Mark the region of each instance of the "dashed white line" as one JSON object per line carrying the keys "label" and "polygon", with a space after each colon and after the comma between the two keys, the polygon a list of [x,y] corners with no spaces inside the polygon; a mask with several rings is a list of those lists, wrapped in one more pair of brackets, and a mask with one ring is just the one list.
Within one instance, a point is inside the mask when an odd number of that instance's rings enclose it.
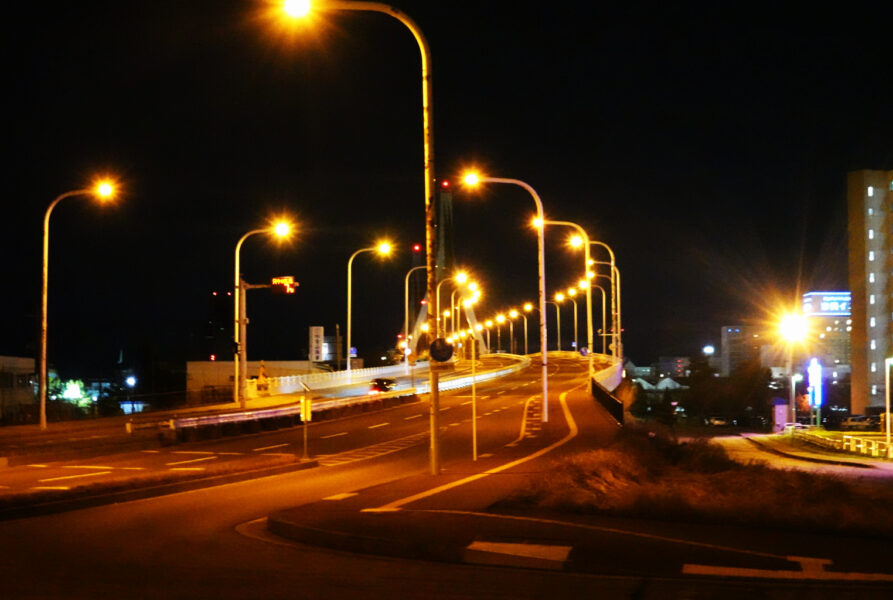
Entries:
{"label": "dashed white line", "polygon": [[348,435],[348,432],[341,432],[339,433],[331,434],[323,436],[322,435],[320,439],[328,439],[343,436]]}
{"label": "dashed white line", "polygon": [[218,456],[210,456],[188,460],[166,463],[167,467],[168,466],[192,463],[216,459]]}
{"label": "dashed white line", "polygon": [[404,420],[409,420],[422,417],[422,414],[416,414],[404,418]]}
{"label": "dashed white line", "polygon": [[251,451],[256,452],[262,452],[262,451],[274,449],[284,447],[289,445],[288,443],[284,443],[282,444],[274,445],[265,447],[257,448],[256,448]]}
{"label": "dashed white line", "polygon": [[369,429],[373,429],[383,427],[391,424],[388,422],[384,422],[386,423],[382,423],[374,425],[368,427]]}
{"label": "dashed white line", "polygon": [[112,472],[110,471],[104,471],[100,472],[82,474],[78,475],[62,476],[38,480],[40,483],[78,478],[90,477],[109,474]]}

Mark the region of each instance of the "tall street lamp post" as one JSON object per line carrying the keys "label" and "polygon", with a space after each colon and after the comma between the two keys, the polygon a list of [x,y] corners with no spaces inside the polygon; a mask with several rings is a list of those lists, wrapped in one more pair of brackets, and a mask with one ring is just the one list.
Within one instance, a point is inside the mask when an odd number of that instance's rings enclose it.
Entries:
{"label": "tall street lamp post", "polygon": [[792,423],[796,422],[795,386],[793,367],[793,354],[795,344],[802,343],[806,338],[808,334],[808,323],[807,319],[804,315],[797,313],[790,313],[783,316],[779,324],[779,333],[782,339],[787,344],[787,351],[786,370],[791,379],[791,383],[789,395],[788,422]]}
{"label": "tall street lamp post", "polygon": [[527,355],[528,353],[528,328],[526,312],[527,313],[534,309],[531,303],[525,303],[523,307],[523,312],[520,313],[523,319],[524,323],[524,354]]}
{"label": "tall street lamp post", "polygon": [[[539,307],[540,313],[543,317],[540,321],[540,326],[542,397],[542,422],[548,422],[548,389],[547,331],[545,315],[546,294],[545,287],[545,270],[544,227],[537,227],[538,233],[538,279]],[[543,205],[541,200],[535,189],[525,182],[517,179],[488,177],[480,176],[474,173],[468,173],[463,180],[466,185],[473,186],[483,183],[491,183],[515,185],[524,188],[534,200],[537,212],[537,219],[540,224],[545,221]]]}
{"label": "tall street lamp post", "polygon": [[561,336],[560,313],[560,302],[564,300],[563,294],[558,293],[555,297],[555,301],[547,301],[547,304],[554,304],[556,311],[556,320],[557,342],[557,346],[556,350],[559,351],[561,350]]}
{"label": "tall street lamp post", "polygon": [[51,213],[57,204],[65,198],[80,196],[91,196],[102,202],[113,199],[115,195],[115,186],[111,181],[103,180],[98,182],[91,188],[79,189],[66,192],[56,197],[50,204],[45,213],[43,224],[42,286],[41,297],[41,320],[39,374],[38,378],[40,406],[40,430],[47,430],[47,414],[48,378],[47,355],[48,307],[49,236]]}
{"label": "tall street lamp post", "polygon": [[404,361],[408,370],[409,365],[408,360],[411,346],[410,345],[409,322],[410,317],[409,304],[409,287],[410,277],[413,272],[427,268],[424,265],[411,268],[407,273],[405,277],[404,296],[404,340],[405,345],[404,354]]}
{"label": "tall street lamp post", "polygon": [[[386,4],[374,2],[348,2],[332,0],[322,4],[325,10],[365,11],[383,13],[396,19],[409,29],[418,44],[421,58],[422,121],[423,131],[424,194],[426,241],[427,293],[429,303],[435,294],[436,280],[435,224],[434,181],[433,102],[431,87],[431,54],[429,45],[421,30],[412,19],[402,12]],[[430,392],[431,396],[430,417],[430,474],[438,474],[440,470],[439,441],[439,372],[430,368]],[[292,17],[303,17],[309,13],[311,6],[307,0],[287,0],[284,4],[285,11]],[[429,309],[428,314],[429,323],[433,317]]]}
{"label": "tall street lamp post", "polygon": [[[575,223],[567,221],[556,221],[546,220],[543,225],[561,226],[571,228],[576,231],[576,235],[570,239],[571,245],[577,247],[582,246],[584,251],[583,262],[584,265],[583,272],[584,277],[588,279],[590,258],[590,239],[586,231],[579,225]],[[591,294],[591,290],[588,285],[585,289],[586,294],[587,342],[589,356],[590,376],[593,362],[592,352],[593,345],[592,309]],[[574,301],[575,335],[575,350],[579,352],[579,347],[577,337],[577,310],[576,301]]]}
{"label": "tall street lamp post", "polygon": [[347,366],[346,366],[348,381],[350,381],[352,367],[351,366],[351,351],[352,319],[352,264],[355,258],[360,254],[366,252],[376,252],[383,256],[389,255],[391,251],[391,245],[387,242],[382,242],[375,246],[363,248],[354,252],[348,260],[347,273],[347,305],[346,328],[346,352]]}
{"label": "tall street lamp post", "polygon": [[287,238],[291,232],[291,225],[284,221],[280,221],[267,228],[251,230],[242,236],[236,244],[234,254],[234,330],[233,334],[234,346],[234,366],[233,397],[235,403],[244,409],[246,400],[245,393],[245,387],[246,378],[245,367],[246,359],[242,329],[247,323],[242,314],[243,310],[242,297],[246,291],[242,285],[241,277],[240,254],[241,248],[246,239],[252,235],[264,233],[273,234],[276,238],[283,239]]}

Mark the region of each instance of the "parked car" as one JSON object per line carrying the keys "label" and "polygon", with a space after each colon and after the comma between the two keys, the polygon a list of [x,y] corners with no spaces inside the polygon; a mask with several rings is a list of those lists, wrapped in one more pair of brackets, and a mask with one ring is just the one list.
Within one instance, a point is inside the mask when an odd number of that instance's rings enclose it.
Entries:
{"label": "parked car", "polygon": [[383,393],[390,391],[396,386],[396,380],[389,378],[376,378],[371,382],[369,394],[372,395]]}
{"label": "parked car", "polygon": [[726,418],[718,416],[712,416],[707,419],[707,424],[713,426],[725,426],[729,425],[729,421]]}
{"label": "parked car", "polygon": [[865,431],[873,429],[874,425],[868,416],[861,415],[851,415],[842,422],[842,430],[859,431]]}
{"label": "parked car", "polygon": [[783,431],[786,433],[792,433],[797,430],[807,430],[810,428],[806,425],[798,422],[796,423],[785,423]]}

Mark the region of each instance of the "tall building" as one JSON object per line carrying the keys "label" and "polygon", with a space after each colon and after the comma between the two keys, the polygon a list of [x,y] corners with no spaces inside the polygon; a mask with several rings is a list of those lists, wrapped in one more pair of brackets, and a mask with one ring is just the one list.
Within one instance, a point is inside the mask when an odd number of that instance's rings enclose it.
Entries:
{"label": "tall building", "polygon": [[802,294],[802,312],[810,321],[809,329],[814,338],[810,338],[810,345],[805,362],[810,358],[817,358],[828,376],[835,381],[850,373],[851,355],[850,335],[852,330],[851,305],[851,294],[847,291],[815,291]]}
{"label": "tall building", "polygon": [[760,358],[761,354],[761,347],[765,342],[763,335],[763,328],[749,325],[729,325],[721,327],[721,335],[719,373],[721,377],[728,377],[743,364],[749,361]]}
{"label": "tall building", "polygon": [[883,406],[885,390],[885,359],[893,355],[893,246],[893,215],[890,208],[893,203],[893,171],[860,170],[849,173],[847,190],[849,251],[849,280],[852,299],[851,366],[851,409],[853,413],[864,413],[867,406]]}

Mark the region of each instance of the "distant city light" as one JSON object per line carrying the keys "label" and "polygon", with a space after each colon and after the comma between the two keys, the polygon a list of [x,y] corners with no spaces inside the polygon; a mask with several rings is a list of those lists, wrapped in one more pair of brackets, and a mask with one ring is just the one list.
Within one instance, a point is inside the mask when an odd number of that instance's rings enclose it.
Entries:
{"label": "distant city light", "polygon": [[130,376],[126,377],[125,382],[128,387],[132,388],[136,385],[137,381],[136,377],[132,375]]}
{"label": "distant city light", "polygon": [[711,345],[705,345],[702,349],[702,353],[706,356],[711,356],[715,354],[715,347]]}

